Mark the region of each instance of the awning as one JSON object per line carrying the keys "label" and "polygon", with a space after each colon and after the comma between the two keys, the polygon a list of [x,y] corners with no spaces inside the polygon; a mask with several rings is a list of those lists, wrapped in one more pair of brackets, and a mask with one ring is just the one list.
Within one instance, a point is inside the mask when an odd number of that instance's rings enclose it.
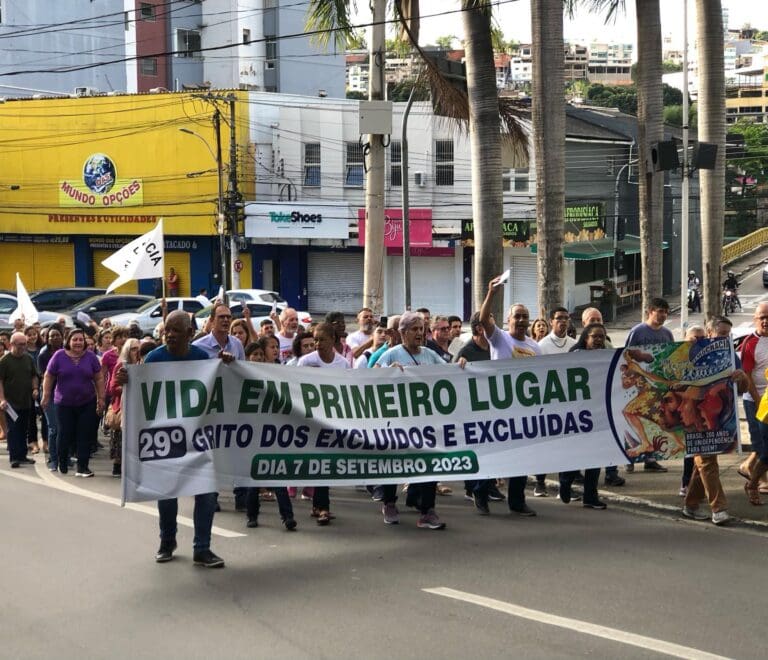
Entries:
{"label": "awning", "polygon": [[[575,260],[593,260],[613,257],[614,253],[613,238],[612,237],[591,241],[564,243],[564,258]],[[624,239],[618,242],[618,249],[624,251],[625,255],[636,254],[640,252],[640,241],[639,237],[627,235]],[[537,254],[537,245],[533,243],[530,247],[532,253]],[[668,249],[668,242],[664,241],[662,244],[662,249]]]}

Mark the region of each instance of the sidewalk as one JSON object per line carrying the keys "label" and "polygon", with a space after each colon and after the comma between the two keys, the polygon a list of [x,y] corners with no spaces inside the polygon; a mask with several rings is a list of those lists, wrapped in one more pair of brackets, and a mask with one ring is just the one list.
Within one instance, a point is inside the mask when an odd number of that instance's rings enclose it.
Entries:
{"label": "sidewalk", "polygon": [[[636,465],[634,473],[626,473],[622,468],[619,473],[627,480],[623,487],[602,487],[602,473],[601,478],[600,496],[610,504],[637,506],[644,507],[664,514],[680,514],[683,504],[683,498],[678,495],[681,484],[683,460],[674,460],[661,463],[670,470],[666,473],[644,472],[642,465]],[[761,496],[766,505],[762,506],[754,506],[749,504],[743,488],[745,481],[737,472],[738,465],[745,459],[746,455],[731,454],[719,456],[721,481],[728,500],[728,511],[736,524],[744,523],[768,533],[768,495]],[[708,504],[704,501],[701,506],[701,510],[710,513]]]}

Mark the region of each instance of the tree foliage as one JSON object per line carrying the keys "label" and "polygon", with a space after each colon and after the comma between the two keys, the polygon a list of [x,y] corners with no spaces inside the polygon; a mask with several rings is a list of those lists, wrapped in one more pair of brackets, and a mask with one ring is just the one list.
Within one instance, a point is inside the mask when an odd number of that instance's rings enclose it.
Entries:
{"label": "tree foliage", "polygon": [[[595,83],[588,86],[586,97],[592,104],[604,107],[614,107],[626,114],[637,115],[637,85],[612,86]],[[679,89],[663,83],[662,89],[664,106],[682,105],[682,93]]]}

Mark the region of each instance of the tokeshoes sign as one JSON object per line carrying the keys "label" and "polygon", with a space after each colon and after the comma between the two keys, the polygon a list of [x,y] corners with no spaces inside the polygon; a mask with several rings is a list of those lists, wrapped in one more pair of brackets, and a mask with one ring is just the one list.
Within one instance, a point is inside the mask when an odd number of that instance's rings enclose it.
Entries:
{"label": "tokeshoes sign", "polygon": [[63,207],[81,207],[102,209],[106,208],[130,206],[138,206],[143,204],[143,188],[142,181],[137,179],[118,179],[115,163],[105,154],[97,153],[88,157],[83,166],[82,176],[81,180],[63,180],[59,182],[59,205]]}
{"label": "tokeshoes sign", "polygon": [[310,204],[300,204],[289,202],[271,202],[269,203],[249,203],[245,205],[245,236],[251,238],[264,238],[349,239],[349,225],[352,218],[349,206],[344,205]]}

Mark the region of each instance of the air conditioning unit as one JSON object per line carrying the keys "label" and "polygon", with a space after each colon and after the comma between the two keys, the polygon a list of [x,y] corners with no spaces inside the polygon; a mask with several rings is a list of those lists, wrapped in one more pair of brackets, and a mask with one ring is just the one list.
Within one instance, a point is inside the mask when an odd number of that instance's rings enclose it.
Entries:
{"label": "air conditioning unit", "polygon": [[94,96],[99,94],[99,90],[95,88],[86,86],[80,87],[75,87],[73,93],[73,97],[79,97]]}
{"label": "air conditioning unit", "polygon": [[426,186],[426,177],[424,172],[418,171],[414,173],[414,181],[417,186],[422,187]]}

